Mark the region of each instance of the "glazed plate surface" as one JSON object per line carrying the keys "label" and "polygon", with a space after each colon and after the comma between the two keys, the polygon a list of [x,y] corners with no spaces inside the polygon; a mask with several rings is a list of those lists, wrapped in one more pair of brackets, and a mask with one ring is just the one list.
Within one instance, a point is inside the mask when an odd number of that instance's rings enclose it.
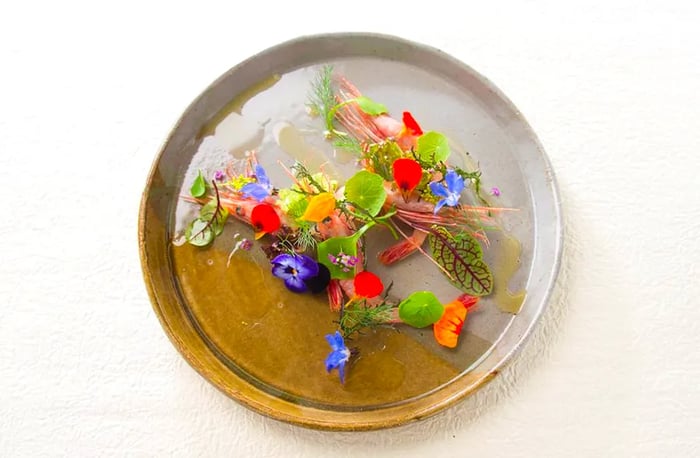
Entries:
{"label": "glazed plate surface", "polygon": [[[425,417],[448,407],[494,377],[525,340],[546,305],[558,269],[561,246],[561,224],[558,195],[549,163],[536,137],[520,113],[494,85],[467,66],[437,50],[392,37],[363,33],[303,37],[271,48],[234,67],[205,90],[183,114],[155,160],[142,200],[139,228],[140,247],[144,276],[155,310],[168,336],[187,361],[203,376],[223,392],[264,415],[309,427],[338,430],[386,428]],[[335,150],[323,138],[321,120],[310,117],[306,108],[309,85],[322,65],[331,64],[365,93],[386,105],[392,114],[410,110],[423,126],[444,133],[451,140],[451,163],[458,166],[479,165],[485,188],[499,187],[501,195],[490,203],[514,209],[499,217],[504,230],[494,232],[484,256],[494,270],[495,293],[483,299],[475,312],[469,314],[457,349],[447,349],[435,344],[430,328],[418,330],[402,326],[368,331],[352,343],[361,351],[350,369],[345,385],[339,383],[335,374],[326,374],[323,361],[329,351],[323,336],[336,330],[337,315],[329,310],[325,296],[294,295],[269,273],[269,264],[260,249],[237,254],[227,262],[236,234],[252,239],[252,230],[241,223],[228,222],[224,233],[207,249],[176,243],[197,208],[182,199],[199,169],[209,174],[242,157],[243,152],[253,148],[275,183],[289,184],[278,162],[288,165],[299,159],[312,168],[322,164],[342,181],[356,170],[353,158]],[[370,255],[370,268],[395,284],[392,293],[400,297],[419,289],[431,290],[446,303],[458,293],[425,257],[415,254],[395,266],[382,269]],[[368,254],[391,241],[381,236],[368,240]]]}

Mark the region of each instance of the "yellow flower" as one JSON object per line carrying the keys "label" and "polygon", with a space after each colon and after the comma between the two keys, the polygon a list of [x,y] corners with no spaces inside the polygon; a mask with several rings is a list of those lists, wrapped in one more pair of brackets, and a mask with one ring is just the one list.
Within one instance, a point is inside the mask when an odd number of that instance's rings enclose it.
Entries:
{"label": "yellow flower", "polygon": [[336,201],[332,193],[325,192],[314,196],[309,202],[308,206],[301,218],[303,220],[319,223],[332,214],[335,209]]}

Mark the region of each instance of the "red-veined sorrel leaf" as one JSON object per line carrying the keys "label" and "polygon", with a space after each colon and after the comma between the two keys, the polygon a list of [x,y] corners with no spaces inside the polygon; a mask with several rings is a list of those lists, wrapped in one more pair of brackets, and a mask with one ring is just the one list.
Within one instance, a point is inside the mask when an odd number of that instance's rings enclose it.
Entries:
{"label": "red-veined sorrel leaf", "polygon": [[450,234],[445,228],[434,226],[429,238],[430,245],[433,258],[453,276],[452,283],[463,291],[474,296],[485,296],[492,292],[493,285],[493,277],[487,265],[482,259],[482,250],[477,240],[465,233],[454,235]]}

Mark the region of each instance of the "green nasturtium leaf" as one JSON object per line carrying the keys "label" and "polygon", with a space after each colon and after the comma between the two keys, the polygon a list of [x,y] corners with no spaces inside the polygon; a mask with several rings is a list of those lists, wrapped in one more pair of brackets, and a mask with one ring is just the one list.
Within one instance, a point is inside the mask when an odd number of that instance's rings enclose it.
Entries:
{"label": "green nasturtium leaf", "polygon": [[376,216],[381,209],[386,199],[386,192],[384,188],[384,181],[382,177],[374,173],[364,170],[358,172],[346,182],[344,194],[345,199],[360,207],[366,211],[372,216]]}
{"label": "green nasturtium leaf", "polygon": [[206,190],[206,182],[200,170],[198,175],[194,181],[190,189],[191,195],[196,198],[201,197],[205,194]]}
{"label": "green nasturtium leaf", "polygon": [[430,233],[429,240],[432,256],[436,261],[452,275],[451,283],[463,291],[474,296],[484,296],[490,294],[493,288],[493,276],[488,266],[482,259],[482,250],[477,240],[469,234],[463,233],[452,235],[443,227],[432,226],[436,233]]}
{"label": "green nasturtium leaf", "polygon": [[371,116],[375,116],[387,113],[388,111],[386,106],[380,103],[378,103],[369,98],[365,96],[360,96],[354,99],[354,100],[358,105],[363,112]]}
{"label": "green nasturtium leaf", "polygon": [[208,222],[199,218],[197,218],[190,223],[185,232],[185,238],[191,245],[202,247],[207,245],[213,241],[214,237],[214,233],[211,226],[207,226]]}
{"label": "green nasturtium leaf", "polygon": [[444,307],[433,293],[429,291],[421,291],[413,293],[405,299],[399,305],[399,316],[401,320],[407,324],[417,328],[423,328],[435,323],[441,318],[444,312]]}
{"label": "green nasturtium leaf", "polygon": [[449,145],[447,139],[444,135],[434,131],[429,131],[420,136],[417,140],[417,146],[416,151],[421,160],[433,164],[446,161],[450,154]]}

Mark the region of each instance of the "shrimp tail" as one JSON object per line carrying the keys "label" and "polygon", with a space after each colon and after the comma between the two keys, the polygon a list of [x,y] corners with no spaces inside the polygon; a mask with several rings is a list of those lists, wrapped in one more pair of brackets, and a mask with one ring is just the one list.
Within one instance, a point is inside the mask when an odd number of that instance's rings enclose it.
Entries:
{"label": "shrimp tail", "polygon": [[427,233],[419,230],[415,230],[412,235],[384,250],[378,254],[378,260],[385,265],[390,265],[404,259],[417,250],[422,245],[426,238]]}
{"label": "shrimp tail", "polygon": [[336,312],[340,311],[342,305],[344,300],[343,294],[343,290],[340,284],[339,280],[332,279],[329,284],[327,288],[328,298],[331,311]]}

